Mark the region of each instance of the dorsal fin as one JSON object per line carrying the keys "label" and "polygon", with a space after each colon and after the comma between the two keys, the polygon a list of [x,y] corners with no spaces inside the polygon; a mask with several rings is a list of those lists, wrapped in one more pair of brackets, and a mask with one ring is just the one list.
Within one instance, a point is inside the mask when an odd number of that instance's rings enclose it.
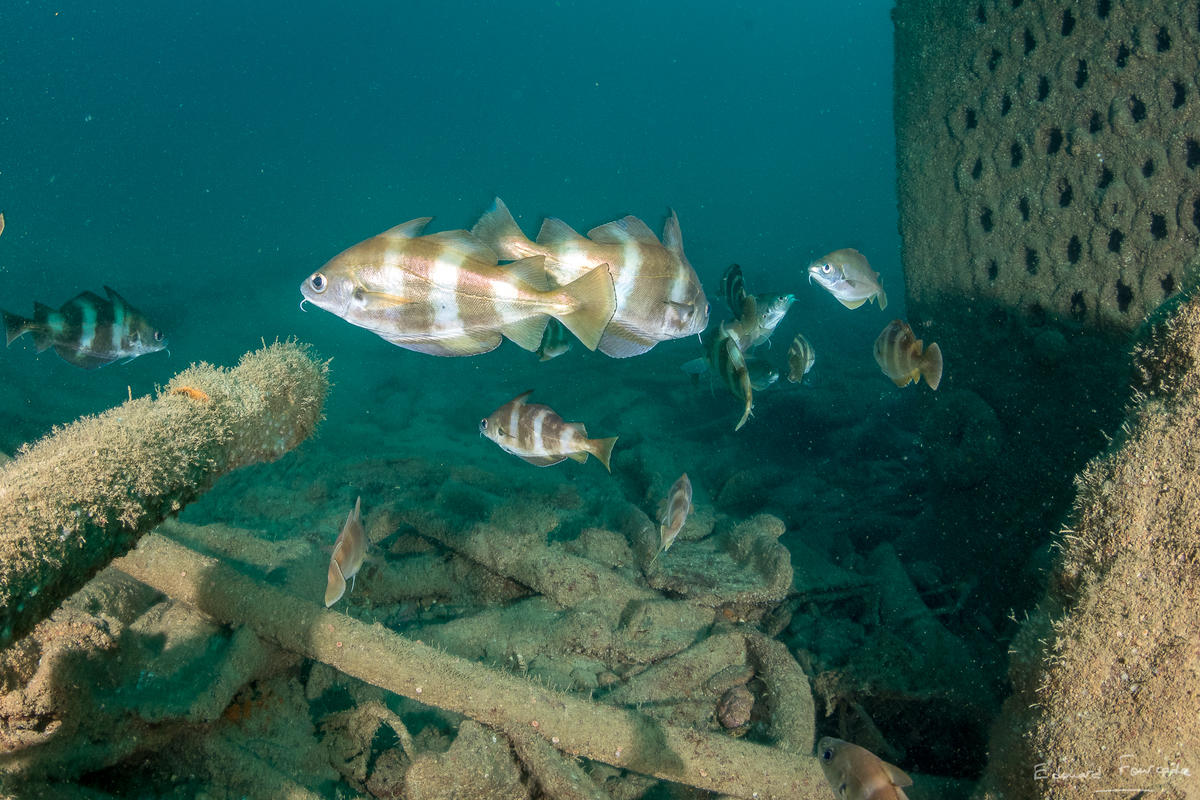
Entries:
{"label": "dorsal fin", "polygon": [[536,243],[552,247],[570,245],[579,246],[587,244],[587,239],[566,223],[560,219],[551,217],[544,220],[536,239]]}
{"label": "dorsal fin", "polygon": [[105,285],[103,288],[107,295],[109,300],[114,307],[120,306],[127,309],[131,307],[129,303],[111,287]]}
{"label": "dorsal fin", "polygon": [[464,254],[471,259],[494,265],[497,261],[496,253],[468,231],[459,229],[439,232],[427,236],[423,239],[437,242],[455,252]]}
{"label": "dorsal fin", "polygon": [[670,251],[678,256],[682,257],[683,253],[683,248],[681,232],[677,216],[672,208],[664,225],[663,236],[663,245]]}
{"label": "dorsal fin", "polygon": [[652,231],[638,218],[631,216],[627,216],[620,219],[594,228],[587,233],[588,238],[597,243],[610,244],[623,244],[631,240],[659,245],[659,241]]}
{"label": "dorsal fin", "polygon": [[414,238],[421,235],[424,229],[432,219],[432,217],[425,217],[421,218],[417,218],[393,227],[379,235],[391,238]]}
{"label": "dorsal fin", "polygon": [[535,390],[530,389],[514,397],[509,403],[520,406],[525,405],[528,398],[533,392]]}

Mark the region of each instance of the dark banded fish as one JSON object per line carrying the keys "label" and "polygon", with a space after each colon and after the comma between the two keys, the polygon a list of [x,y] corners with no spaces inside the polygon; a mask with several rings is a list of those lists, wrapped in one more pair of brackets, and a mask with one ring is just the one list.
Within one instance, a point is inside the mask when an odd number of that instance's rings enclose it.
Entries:
{"label": "dark banded fish", "polygon": [[879,280],[879,274],[871,269],[865,256],[855,249],[847,248],[832,252],[813,262],[808,269],[810,283],[814,280],[847,308],[856,309],[872,298],[877,301],[881,310],[887,307],[887,298]]}
{"label": "dark banded fish", "polygon": [[566,328],[558,320],[551,318],[544,331],[541,343],[536,352],[540,361],[546,361],[567,353],[571,348],[571,341],[567,334]]}
{"label": "dark banded fish", "polygon": [[671,487],[659,510],[660,526],[660,548],[651,559],[650,564],[670,548],[686,521],[693,508],[693,491],[691,483],[685,472]]}
{"label": "dark banded fish", "polygon": [[874,343],[874,357],[883,372],[900,388],[923,377],[933,390],[937,389],[941,379],[943,367],[942,355],[939,347],[935,342],[924,350],[922,340],[916,338],[909,325],[902,320],[897,319],[888,324]]}
{"label": "dark banded fish", "polygon": [[597,458],[609,471],[611,451],[618,437],[589,439],[583,423],[567,423],[548,406],[526,403],[527,398],[533,393],[529,390],[519,395],[480,422],[480,433],[496,443],[504,450],[538,466],[549,466],[570,458],[581,463],[586,461],[588,453]]}
{"label": "dark banded fish", "polygon": [[112,288],[105,286],[107,300],[89,291],[82,292],[57,309],[35,302],[32,320],[1,310],[8,346],[26,333],[31,333],[36,350],[40,352],[52,347],[61,358],[84,369],[93,369],[122,360],[126,362],[141,355],[164,349],[168,345],[165,336]]}
{"label": "dark banded fish", "polygon": [[592,229],[585,238],[560,219],[546,218],[535,242],[527,239],[502,201],[497,197],[489,210],[478,221],[471,231],[504,260],[543,256],[547,270],[559,284],[569,283],[599,265],[608,264],[616,287],[616,309],[597,348],[611,357],[622,358],[643,354],[661,341],[682,338],[704,331],[708,321],[708,303],[698,277],[684,254],[678,220],[673,210],[665,223],[662,242],[642,221],[631,215]]}
{"label": "dark banded fish", "polygon": [[727,330],[726,323],[722,323],[706,344],[706,358],[709,364],[709,372],[720,377],[733,395],[744,402],[744,412],[733,430],[740,430],[750,416],[753,406],[753,389],[744,354]]}
{"label": "dark banded fish", "polygon": [[540,346],[548,318],[556,318],[590,349],[595,349],[615,308],[613,280],[603,263],[579,273],[575,280],[558,287],[550,286],[542,257],[526,258],[504,267],[498,266],[495,253],[464,229],[420,235],[430,219],[420,217],[348,248],[301,284],[301,294],[308,301],[399,346],[424,353],[443,356],[475,355],[496,348],[504,336],[531,352]]}
{"label": "dark banded fish", "polygon": [[330,607],[344,595],[347,581],[353,581],[364,561],[369,541],[361,520],[361,496],[356,502],[335,542],[328,569],[327,586],[325,593],[325,606]]}
{"label": "dark banded fish", "polygon": [[901,787],[912,785],[912,779],[900,769],[882,760],[865,748],[836,738],[824,737],[817,744],[817,757],[825,776],[838,800],[907,800],[907,796]]}
{"label": "dark banded fish", "polygon": [[740,265],[735,263],[729,266],[721,278],[720,291],[730,310],[735,315],[740,315],[743,303],[748,294],[746,288]]}
{"label": "dark banded fish", "polygon": [[801,383],[804,377],[811,369],[815,362],[815,352],[810,344],[802,334],[797,334],[788,350],[788,380],[793,383]]}

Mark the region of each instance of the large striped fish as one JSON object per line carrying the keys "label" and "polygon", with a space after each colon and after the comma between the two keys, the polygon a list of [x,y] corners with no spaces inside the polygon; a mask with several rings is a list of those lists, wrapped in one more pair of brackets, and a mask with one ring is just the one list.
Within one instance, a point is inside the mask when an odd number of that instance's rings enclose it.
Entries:
{"label": "large striped fish", "polygon": [[8,346],[26,333],[31,333],[36,350],[40,352],[52,347],[61,358],[84,369],[94,369],[118,361],[128,361],[139,356],[164,349],[168,343],[162,331],[153,326],[142,313],[133,307],[111,288],[105,285],[107,300],[89,291],[82,292],[57,309],[35,302],[33,318],[27,318],[1,310]]}
{"label": "large striped fish", "polygon": [[896,318],[881,332],[874,345],[874,357],[884,374],[900,388],[923,377],[931,388],[936,391],[942,377],[943,361],[940,347],[934,342],[925,350],[922,340],[916,338],[910,326],[902,320]]}
{"label": "large striped fish", "polygon": [[643,354],[660,342],[701,333],[707,325],[709,309],[707,299],[697,275],[684,254],[678,220],[673,210],[665,223],[662,242],[641,220],[631,216],[593,228],[583,237],[560,219],[546,218],[535,241],[530,241],[520,229],[505,204],[498,198],[471,230],[503,259],[519,259],[537,256],[545,257],[546,268],[560,285],[575,280],[598,265],[608,264],[616,284],[616,309],[597,348],[611,357],[622,358]]}
{"label": "large striped fish", "polygon": [[496,443],[504,450],[538,466],[547,466],[559,463],[567,458],[584,463],[589,453],[610,470],[611,451],[618,437],[589,439],[583,423],[567,423],[548,406],[526,403],[527,398],[533,393],[529,390],[519,395],[480,422],[480,433]]}
{"label": "large striped fish", "polygon": [[590,349],[595,349],[615,308],[613,279],[602,263],[563,286],[551,287],[541,257],[523,259],[505,267],[498,266],[495,253],[468,232],[460,229],[421,236],[430,218],[417,218],[355,245],[332,259],[300,285],[304,299],[403,348],[440,356],[468,356],[491,351],[506,337],[532,352],[540,346],[548,318],[557,319]]}

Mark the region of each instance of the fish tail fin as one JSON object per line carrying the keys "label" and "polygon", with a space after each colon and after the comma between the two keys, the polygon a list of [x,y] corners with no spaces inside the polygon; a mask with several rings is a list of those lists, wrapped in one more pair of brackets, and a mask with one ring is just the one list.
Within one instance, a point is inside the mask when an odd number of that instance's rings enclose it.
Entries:
{"label": "fish tail fin", "polygon": [[34,321],[6,311],[0,311],[3,317],[7,345],[11,345],[11,343],[26,333],[36,329],[36,325]]}
{"label": "fish tail fin", "polygon": [[619,437],[609,437],[611,438],[595,439],[589,440],[589,452],[601,462],[609,472],[611,472],[610,461],[613,448]]}
{"label": "fish tail fin", "polygon": [[479,219],[471,229],[471,233],[495,252],[501,260],[517,260],[534,255],[544,254],[544,250],[529,240],[520,228],[509,210],[500,198],[496,197],[491,206]]}
{"label": "fish tail fin", "polygon": [[937,389],[942,376],[943,362],[941,351],[939,345],[933,342],[925,351],[922,357],[920,371],[933,391]]}
{"label": "fish tail fin", "polygon": [[613,279],[607,265],[601,265],[560,289],[575,301],[575,308],[569,312],[555,317],[589,350],[595,351],[616,309],[616,299]]}
{"label": "fish tail fin", "polygon": [[877,294],[877,300],[880,310],[885,310],[887,306],[887,297],[885,292],[881,286]]}
{"label": "fish tail fin", "polygon": [[660,547],[656,552],[650,561],[647,565],[648,570],[655,562],[658,558],[665,550]]}

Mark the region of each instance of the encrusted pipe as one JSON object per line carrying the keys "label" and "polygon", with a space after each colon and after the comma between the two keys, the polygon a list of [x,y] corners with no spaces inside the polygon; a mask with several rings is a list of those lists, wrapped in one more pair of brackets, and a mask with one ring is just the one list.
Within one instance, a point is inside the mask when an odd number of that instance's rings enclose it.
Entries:
{"label": "encrusted pipe", "polygon": [[136,398],[97,416],[84,417],[23,448],[15,460],[0,468],[0,649],[24,635],[108,563],[129,550],[145,532],[201,495],[222,475],[243,465],[276,460],[306,438],[318,424],[328,386],[327,367],[296,342],[276,343],[244,356],[236,368],[226,370],[206,364],[195,365],[178,374],[156,398]]}

